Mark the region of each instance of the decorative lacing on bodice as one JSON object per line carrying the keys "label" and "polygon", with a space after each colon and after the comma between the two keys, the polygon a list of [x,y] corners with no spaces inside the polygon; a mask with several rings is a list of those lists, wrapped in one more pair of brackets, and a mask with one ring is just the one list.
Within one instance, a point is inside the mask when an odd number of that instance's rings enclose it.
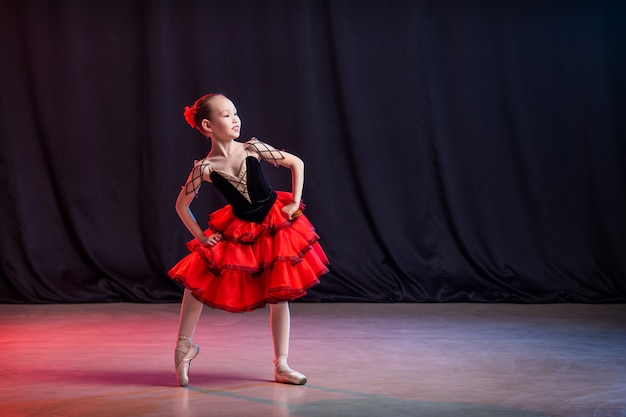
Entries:
{"label": "decorative lacing on bodice", "polygon": [[214,170],[209,163],[209,175],[214,172],[219,175],[226,179],[250,204],[252,201],[249,194],[247,181],[248,163],[247,165],[248,156],[241,161],[240,170],[237,176],[233,176],[233,175],[220,170]]}
{"label": "decorative lacing on bodice", "polygon": [[248,167],[247,161],[250,156],[249,149],[253,149],[261,158],[275,166],[279,165],[278,161],[283,160],[284,156],[281,151],[276,149],[265,143],[253,138],[244,144],[246,153],[246,157],[242,161],[240,165],[239,172],[236,176],[225,172],[221,170],[215,170],[208,160],[204,159],[199,161],[195,161],[194,168],[190,176],[189,180],[184,186],[186,194],[194,192],[197,194],[205,174],[208,173],[209,178],[213,171],[226,179],[249,203],[253,203],[248,191],[247,177]]}

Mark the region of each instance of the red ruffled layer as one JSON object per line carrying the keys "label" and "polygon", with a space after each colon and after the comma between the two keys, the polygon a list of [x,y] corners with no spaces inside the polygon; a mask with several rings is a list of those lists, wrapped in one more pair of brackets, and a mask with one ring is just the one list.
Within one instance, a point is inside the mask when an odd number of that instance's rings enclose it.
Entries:
{"label": "red ruffled layer", "polygon": [[328,259],[318,242],[319,237],[304,214],[292,221],[286,219],[280,208],[291,202],[291,194],[279,191],[277,200],[262,224],[243,221],[234,216],[230,204],[210,214],[207,236],[217,232],[222,233],[222,240],[212,247],[202,245],[196,238],[186,244],[191,252],[169,271],[170,276],[191,291],[197,299],[210,306],[231,312],[250,311],[270,303],[293,300],[306,294],[306,290],[319,282],[319,277],[327,272]]}

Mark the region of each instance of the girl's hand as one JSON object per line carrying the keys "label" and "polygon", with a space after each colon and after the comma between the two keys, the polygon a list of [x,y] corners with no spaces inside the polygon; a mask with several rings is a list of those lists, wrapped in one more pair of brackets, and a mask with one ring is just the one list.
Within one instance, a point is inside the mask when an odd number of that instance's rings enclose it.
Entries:
{"label": "girl's hand", "polygon": [[203,242],[202,242],[204,246],[212,246],[218,243],[222,238],[222,237],[220,233],[216,233],[207,237],[207,239]]}
{"label": "girl's hand", "polygon": [[298,202],[292,201],[292,202],[282,208],[282,212],[286,214],[287,218],[292,220],[296,218],[301,215],[302,215],[302,211],[300,208],[300,203]]}

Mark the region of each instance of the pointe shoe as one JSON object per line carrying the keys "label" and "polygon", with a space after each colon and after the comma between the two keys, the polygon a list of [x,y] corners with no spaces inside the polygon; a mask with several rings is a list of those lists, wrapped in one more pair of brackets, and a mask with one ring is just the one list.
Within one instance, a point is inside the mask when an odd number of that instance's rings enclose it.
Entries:
{"label": "pointe shoe", "polygon": [[297,371],[293,370],[286,365],[279,365],[275,367],[275,381],[281,383],[297,385],[303,385],[307,383],[307,377],[303,374]]}
{"label": "pointe shoe", "polygon": [[195,345],[191,344],[189,347],[179,346],[177,347],[175,353],[175,361],[176,373],[178,382],[181,387],[187,387],[189,380],[189,372],[190,364],[191,360],[195,358],[198,354],[200,350],[199,345]]}

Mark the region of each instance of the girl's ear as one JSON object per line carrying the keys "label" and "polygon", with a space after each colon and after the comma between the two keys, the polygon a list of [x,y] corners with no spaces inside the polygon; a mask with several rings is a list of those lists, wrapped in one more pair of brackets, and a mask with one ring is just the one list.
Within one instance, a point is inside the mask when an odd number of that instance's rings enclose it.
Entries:
{"label": "girl's ear", "polygon": [[211,122],[207,119],[203,119],[201,122],[201,126],[204,131],[211,133],[212,131]]}

